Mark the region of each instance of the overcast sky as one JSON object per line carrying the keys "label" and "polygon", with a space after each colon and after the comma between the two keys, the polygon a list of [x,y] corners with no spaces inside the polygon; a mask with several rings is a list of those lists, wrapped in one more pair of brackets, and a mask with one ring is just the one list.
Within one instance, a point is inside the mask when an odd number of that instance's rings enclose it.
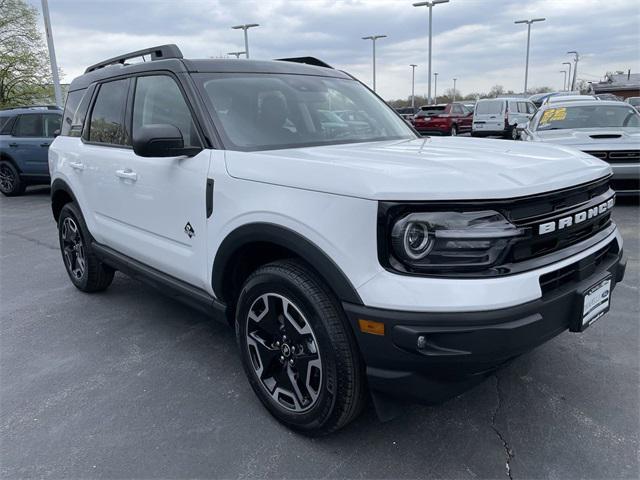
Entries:
{"label": "overcast sky", "polygon": [[[386,99],[405,98],[411,93],[410,63],[416,63],[416,94],[427,93],[427,8],[412,8],[412,0],[171,0],[49,0],[58,63],[64,72],[63,82],[69,82],[90,64],[126,52],[166,43],[176,43],[187,58],[223,57],[227,52],[244,50],[242,33],[229,27],[239,23],[260,23],[260,27],[249,31],[251,58],[268,59],[290,56],[315,56],[338,68],[349,71],[367,84],[371,83],[371,41],[360,40],[362,36],[385,33],[388,37],[377,42],[377,91]],[[495,83],[518,92],[523,89],[526,42],[526,25],[514,25],[513,20],[546,16],[547,22],[534,24],[532,30],[529,87],[546,86],[560,89],[562,84],[561,63],[570,59],[567,50],[577,50],[582,54],[577,78],[594,81],[600,79],[606,71],[630,69],[640,73],[640,0],[452,0],[447,4],[434,6],[433,71],[438,73],[438,91],[452,87],[452,78],[458,77],[457,88],[464,93],[488,91]],[[40,10],[40,0],[28,1]]]}

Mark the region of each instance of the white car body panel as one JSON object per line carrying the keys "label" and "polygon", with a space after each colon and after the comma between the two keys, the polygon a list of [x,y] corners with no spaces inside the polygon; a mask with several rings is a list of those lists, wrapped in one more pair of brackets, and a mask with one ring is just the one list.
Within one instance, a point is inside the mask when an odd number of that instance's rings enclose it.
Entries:
{"label": "white car body panel", "polygon": [[322,192],[375,200],[447,200],[512,198],[561,189],[603,177],[610,173],[610,168],[606,163],[573,149],[494,140],[465,138],[426,138],[407,141],[391,141],[256,152],[227,151],[227,167],[230,175],[237,178]]}

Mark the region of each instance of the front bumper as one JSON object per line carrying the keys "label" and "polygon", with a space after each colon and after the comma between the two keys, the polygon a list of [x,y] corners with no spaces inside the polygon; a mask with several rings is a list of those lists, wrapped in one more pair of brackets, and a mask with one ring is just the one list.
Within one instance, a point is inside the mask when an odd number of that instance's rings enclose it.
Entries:
{"label": "front bumper", "polygon": [[621,196],[637,196],[640,192],[640,165],[636,164],[617,164],[611,164],[613,175],[611,179],[611,187],[616,191],[616,195]]}
{"label": "front bumper", "polygon": [[[568,329],[570,324],[581,314],[581,293],[608,275],[612,277],[612,289],[624,276],[626,260],[614,241],[606,250],[582,259],[547,276],[541,298],[515,306],[495,310],[471,312],[406,312],[343,304],[351,323],[367,368],[369,386],[373,393],[424,403],[438,403],[457,395],[479,382],[502,364],[530,350]],[[384,323],[384,335],[364,334],[359,327],[359,319]],[[417,345],[419,335],[426,338],[426,345],[419,349]]]}

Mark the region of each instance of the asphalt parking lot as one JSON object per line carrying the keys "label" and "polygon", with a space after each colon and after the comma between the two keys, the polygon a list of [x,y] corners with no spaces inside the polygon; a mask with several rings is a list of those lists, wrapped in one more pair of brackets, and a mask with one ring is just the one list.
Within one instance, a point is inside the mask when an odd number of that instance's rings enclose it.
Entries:
{"label": "asphalt parking lot", "polygon": [[629,260],[626,278],[614,291],[612,312],[581,335],[566,333],[521,358],[473,390],[445,404],[433,407],[411,406],[400,418],[381,424],[371,409],[346,429],[327,438],[309,439],[288,431],[269,416],[254,395],[243,374],[232,330],[118,273],[110,290],[89,296],[76,290],[67,279],[57,244],[56,228],[50,212],[47,188],[30,190],[25,197],[0,199],[0,478],[15,478],[455,478],[639,478],[640,332],[639,318],[640,248],[639,208],[636,202],[619,205],[613,214],[622,231]]}

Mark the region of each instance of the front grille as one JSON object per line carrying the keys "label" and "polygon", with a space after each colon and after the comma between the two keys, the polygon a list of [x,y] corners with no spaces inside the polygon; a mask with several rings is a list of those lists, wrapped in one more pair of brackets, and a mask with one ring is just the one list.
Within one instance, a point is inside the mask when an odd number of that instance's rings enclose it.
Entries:
{"label": "front grille", "polygon": [[640,163],[640,150],[618,150],[610,151],[600,150],[598,151],[584,151],[586,153],[613,164],[618,163]]}
{"label": "front grille", "polygon": [[540,287],[543,295],[564,286],[570,285],[578,282],[592,275],[599,265],[601,265],[608,257],[617,255],[619,251],[617,242],[614,241],[590,255],[576,262],[565,267],[543,275],[539,278]]}

